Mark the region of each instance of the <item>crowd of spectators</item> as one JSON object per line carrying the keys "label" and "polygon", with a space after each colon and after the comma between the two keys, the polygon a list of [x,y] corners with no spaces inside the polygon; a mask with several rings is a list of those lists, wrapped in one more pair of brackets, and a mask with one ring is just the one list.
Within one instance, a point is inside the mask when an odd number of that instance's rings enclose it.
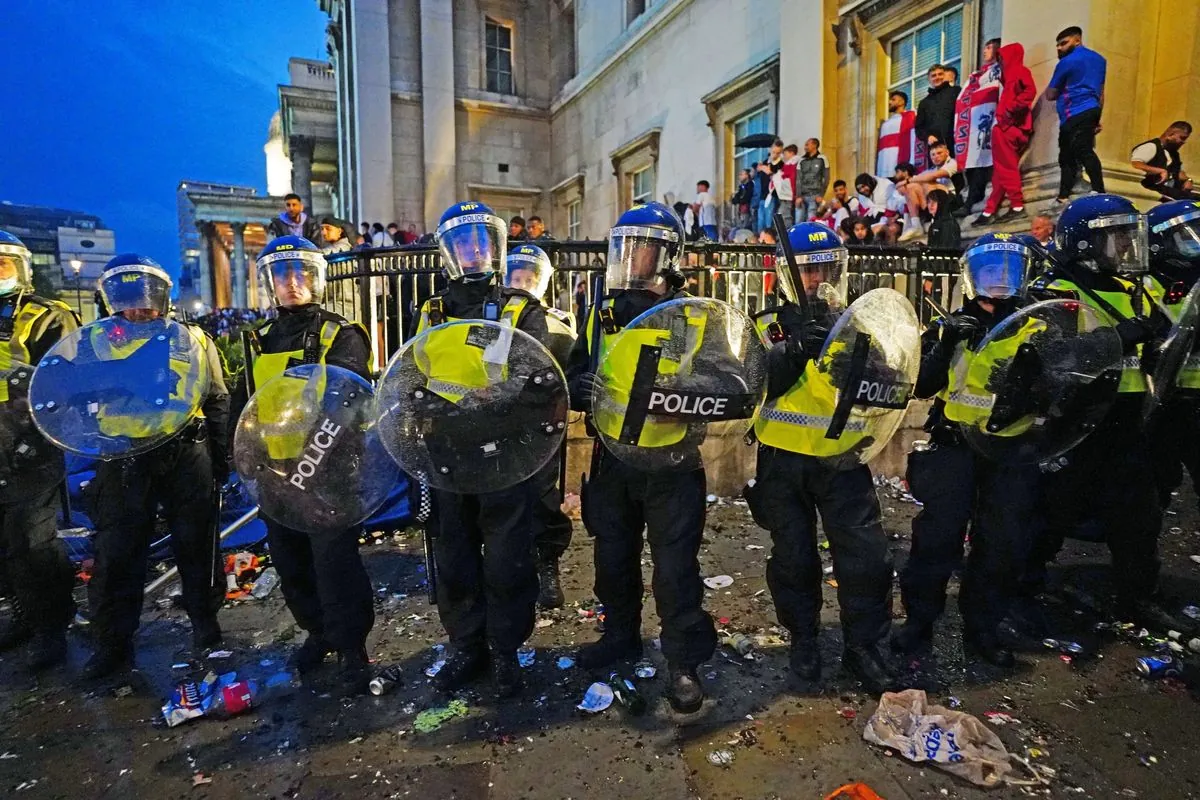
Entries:
{"label": "crowd of spectators", "polygon": [[192,317],[189,321],[199,326],[215,338],[234,334],[243,327],[255,325],[266,317],[265,313],[255,309],[220,308],[199,316]]}

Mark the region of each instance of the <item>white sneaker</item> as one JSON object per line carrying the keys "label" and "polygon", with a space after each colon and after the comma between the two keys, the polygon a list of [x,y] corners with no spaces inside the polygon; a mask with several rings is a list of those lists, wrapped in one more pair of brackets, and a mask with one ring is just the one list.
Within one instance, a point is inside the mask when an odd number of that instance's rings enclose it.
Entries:
{"label": "white sneaker", "polygon": [[902,242],[909,241],[923,235],[924,231],[920,224],[906,226],[903,232],[898,237],[897,241]]}

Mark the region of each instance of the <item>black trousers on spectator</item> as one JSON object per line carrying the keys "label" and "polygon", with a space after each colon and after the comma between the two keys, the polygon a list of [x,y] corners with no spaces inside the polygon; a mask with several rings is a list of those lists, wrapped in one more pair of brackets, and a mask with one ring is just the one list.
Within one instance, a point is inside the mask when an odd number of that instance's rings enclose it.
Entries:
{"label": "black trousers on spectator", "polygon": [[703,589],[698,558],[706,515],[706,477],[704,471],[648,473],[622,463],[596,442],[587,481],[582,490],[582,517],[589,534],[594,538],[595,592],[605,609],[606,634],[639,639],[644,586],[640,561],[643,548],[643,531],[649,544],[653,566],[652,587],[661,626],[662,653],[671,665],[692,669],[710,658],[716,649],[716,634],[712,618],[703,608]]}
{"label": "black trousers on spectator", "polygon": [[1159,410],[1150,437],[1151,454],[1161,507],[1165,509],[1171,504],[1171,493],[1179,488],[1183,481],[1183,473],[1185,466],[1195,488],[1200,492],[1200,399],[1173,398]]}
{"label": "black trousers on spectator", "polygon": [[298,625],[310,635],[321,639],[331,648],[343,653],[357,653],[363,651],[374,620],[374,602],[371,584],[359,553],[357,531],[353,529],[327,533],[306,533],[289,528],[266,519],[271,560],[280,577],[280,587],[286,603]]}
{"label": "black trousers on spectator", "polygon": [[1067,455],[1068,465],[1059,471],[1044,475],[1040,514],[1045,522],[1033,544],[1025,575],[1026,591],[1035,594],[1044,587],[1047,563],[1057,556],[1066,535],[1082,522],[1094,521],[1103,531],[1112,559],[1112,579],[1119,605],[1147,599],[1156,592],[1160,568],[1157,547],[1162,515],[1148,438],[1141,429],[1141,393],[1123,393],[1103,423]]}
{"label": "black trousers on spectator", "polygon": [[965,443],[939,445],[927,452],[915,452],[909,455],[907,478],[912,495],[924,505],[914,520],[910,554],[900,577],[902,598],[909,621],[925,626],[932,625],[945,609],[947,583],[956,569],[962,564],[965,535],[970,528],[970,549],[959,595],[959,605],[964,621],[964,634],[977,636],[994,634],[1017,590],[1017,580],[1027,558],[1034,533],[1040,472],[1036,466],[1002,465],[975,454]]}
{"label": "black trousers on spectator", "polygon": [[965,176],[967,196],[964,202],[965,207],[968,211],[976,204],[983,200],[986,192],[986,187],[992,176],[992,166],[966,169]]}
{"label": "black trousers on spectator", "polygon": [[434,548],[437,571],[437,600],[440,617],[452,644],[460,651],[489,646],[500,654],[514,654],[533,631],[538,586],[534,548],[534,512],[538,489],[530,479],[508,489],[485,494],[465,495],[435,490],[435,514],[427,524],[436,525]]}
{"label": "black trousers on spectator", "polygon": [[154,537],[158,508],[161,503],[170,531],[170,546],[180,573],[183,605],[194,628],[213,625],[224,598],[224,583],[219,564],[219,552],[211,526],[214,507],[211,457],[207,442],[179,438],[143,455],[114,461],[101,461],[97,467],[94,490],[97,532],[95,542],[95,569],[89,589],[89,602],[94,598],[93,627],[102,646],[129,647],[140,622],[150,547]]}
{"label": "black trousers on spectator", "polygon": [[1093,190],[1102,194],[1105,190],[1100,160],[1095,152],[1095,129],[1100,120],[1101,112],[1099,108],[1088,110],[1070,118],[1059,128],[1059,164],[1061,173],[1058,197],[1062,199],[1069,198],[1078,179],[1081,166],[1086,171]]}
{"label": "black trousers on spectator", "polygon": [[871,473],[866,466],[837,471],[810,456],[759,445],[755,486],[746,488],[746,498],[755,522],[770,532],[773,545],[765,573],[780,623],[791,632],[794,642],[813,641],[819,632],[819,615],[822,604],[822,570],[817,537],[817,515],[819,511],[832,556],[845,644],[872,647],[888,637],[891,621],[892,560]]}
{"label": "black trousers on spectator", "polygon": [[530,479],[536,494],[534,513],[535,543],[536,555],[539,563],[556,562],[563,556],[570,544],[572,533],[572,524],[570,518],[562,511],[559,487],[559,461],[557,454],[551,461]]}
{"label": "black trousers on spectator", "polygon": [[62,542],[57,536],[56,516],[59,503],[58,487],[43,488],[31,486],[27,497],[20,502],[0,502],[0,568],[20,610],[20,619],[32,628],[55,632],[65,631],[74,612],[72,595],[75,573]]}

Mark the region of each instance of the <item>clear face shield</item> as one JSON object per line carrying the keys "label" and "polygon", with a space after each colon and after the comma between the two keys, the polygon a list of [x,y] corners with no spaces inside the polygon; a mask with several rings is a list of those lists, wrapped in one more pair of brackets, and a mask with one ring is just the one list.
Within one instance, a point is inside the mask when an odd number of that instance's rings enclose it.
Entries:
{"label": "clear face shield", "polygon": [[1139,214],[1122,214],[1094,219],[1088,222],[1089,234],[1089,246],[1083,257],[1094,262],[1098,271],[1105,273],[1124,274],[1142,274],[1148,270],[1148,235],[1145,217]]}
{"label": "clear face shield", "polygon": [[165,317],[170,309],[170,295],[172,283],[168,275],[161,270],[141,265],[129,265],[106,272],[100,283],[100,290],[104,303],[112,315],[123,314],[135,322],[154,316],[140,312],[157,312],[158,316]]}
{"label": "clear face shield", "polygon": [[259,286],[264,288],[275,306],[294,307],[323,302],[324,298],[326,277],[326,260],[320,253],[296,250],[271,253],[258,258]]}
{"label": "clear face shield", "polygon": [[539,300],[543,298],[549,286],[553,269],[547,257],[517,252],[508,255],[507,264],[506,285],[511,288],[525,291]]}
{"label": "clear face shield", "polygon": [[31,266],[27,252],[13,246],[0,245],[0,297],[14,293],[23,287],[32,286]]}
{"label": "clear face shield", "polygon": [[1175,217],[1155,226],[1154,232],[1161,235],[1165,245],[1165,252],[1155,255],[1176,256],[1186,261],[1200,262],[1200,209]]}
{"label": "clear face shield", "polygon": [[804,293],[810,303],[822,304],[835,313],[845,308],[848,291],[847,282],[848,251],[844,248],[808,253],[795,254],[795,273],[785,257],[782,247],[778,247],[776,261],[776,272],[780,287],[787,298],[795,302]]}
{"label": "clear face shield", "polygon": [[997,241],[970,247],[960,260],[964,295],[968,298],[984,297],[997,300],[1011,298],[1020,295],[1033,268],[1034,256],[1029,248],[1017,242],[1001,242]]}
{"label": "clear face shield", "polygon": [[676,233],[667,229],[649,226],[619,226],[610,231],[608,259],[606,273],[606,285],[610,290],[633,289],[646,290],[661,294],[667,289],[666,274],[675,269],[680,244]]}
{"label": "clear face shield", "polygon": [[507,240],[507,226],[501,218],[488,214],[471,214],[453,218],[439,226],[436,236],[445,271],[450,280],[474,279],[495,273],[504,275]]}

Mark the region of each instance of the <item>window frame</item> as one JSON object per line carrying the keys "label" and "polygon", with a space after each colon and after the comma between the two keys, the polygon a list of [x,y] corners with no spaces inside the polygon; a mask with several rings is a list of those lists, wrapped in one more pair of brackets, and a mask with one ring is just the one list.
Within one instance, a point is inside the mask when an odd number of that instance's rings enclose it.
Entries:
{"label": "window frame", "polygon": [[[762,132],[767,132],[772,129],[771,112],[771,105],[768,101],[759,106],[740,115],[729,123],[731,139],[733,143],[732,156],[733,171],[731,177],[732,185],[736,186],[738,175],[741,169],[749,169],[750,162],[757,161],[761,162],[768,152],[769,148],[737,148],[736,141],[741,137],[738,133],[738,125],[759,114],[765,114],[765,125]],[[739,159],[754,153],[761,153],[761,157],[750,157],[745,167],[739,167]],[[747,136],[755,131],[747,131]]]}
{"label": "window frame", "polygon": [[[640,203],[648,202],[654,200],[656,177],[656,167],[655,163],[651,163],[628,172],[629,200],[630,206]],[[642,193],[638,193],[637,186],[639,178],[649,173],[650,177],[650,186]]]}
{"label": "window frame", "polygon": [[[516,78],[515,39],[515,26],[511,23],[485,15],[484,20],[483,55],[484,89],[492,93],[507,96],[517,96]],[[507,53],[508,63],[508,91],[504,91],[501,87],[499,78],[505,73],[497,66],[495,73],[498,80],[493,88],[492,79],[493,70],[488,65],[489,54],[494,50],[498,54]],[[498,42],[494,45],[489,42],[489,33],[491,28],[508,31],[508,49],[500,47]]]}
{"label": "window frame", "polygon": [[[638,19],[645,15],[653,4],[654,0],[624,0],[623,4],[624,28],[627,29],[633,25]],[[636,4],[640,4],[641,10],[635,12],[634,8]]]}
{"label": "window frame", "polygon": [[959,53],[951,65],[957,68],[959,76],[959,86],[965,78],[963,66],[967,50],[965,43],[967,28],[966,0],[959,0],[946,6],[943,10],[888,36],[885,50],[887,62],[886,74],[888,82],[886,88],[887,95],[898,89],[909,95],[909,108],[914,110],[922,98],[917,93],[917,82],[925,76],[912,71],[908,77],[892,82],[892,70],[895,60],[893,55],[895,46],[904,39],[912,36],[912,70],[916,69],[916,34],[920,31],[936,24],[941,25],[941,38],[938,58],[934,63],[945,65],[946,45],[945,19],[956,13],[960,14],[960,32]]}
{"label": "window frame", "polygon": [[582,218],[582,199],[576,198],[567,204],[567,239],[573,241],[578,241],[580,237]]}

